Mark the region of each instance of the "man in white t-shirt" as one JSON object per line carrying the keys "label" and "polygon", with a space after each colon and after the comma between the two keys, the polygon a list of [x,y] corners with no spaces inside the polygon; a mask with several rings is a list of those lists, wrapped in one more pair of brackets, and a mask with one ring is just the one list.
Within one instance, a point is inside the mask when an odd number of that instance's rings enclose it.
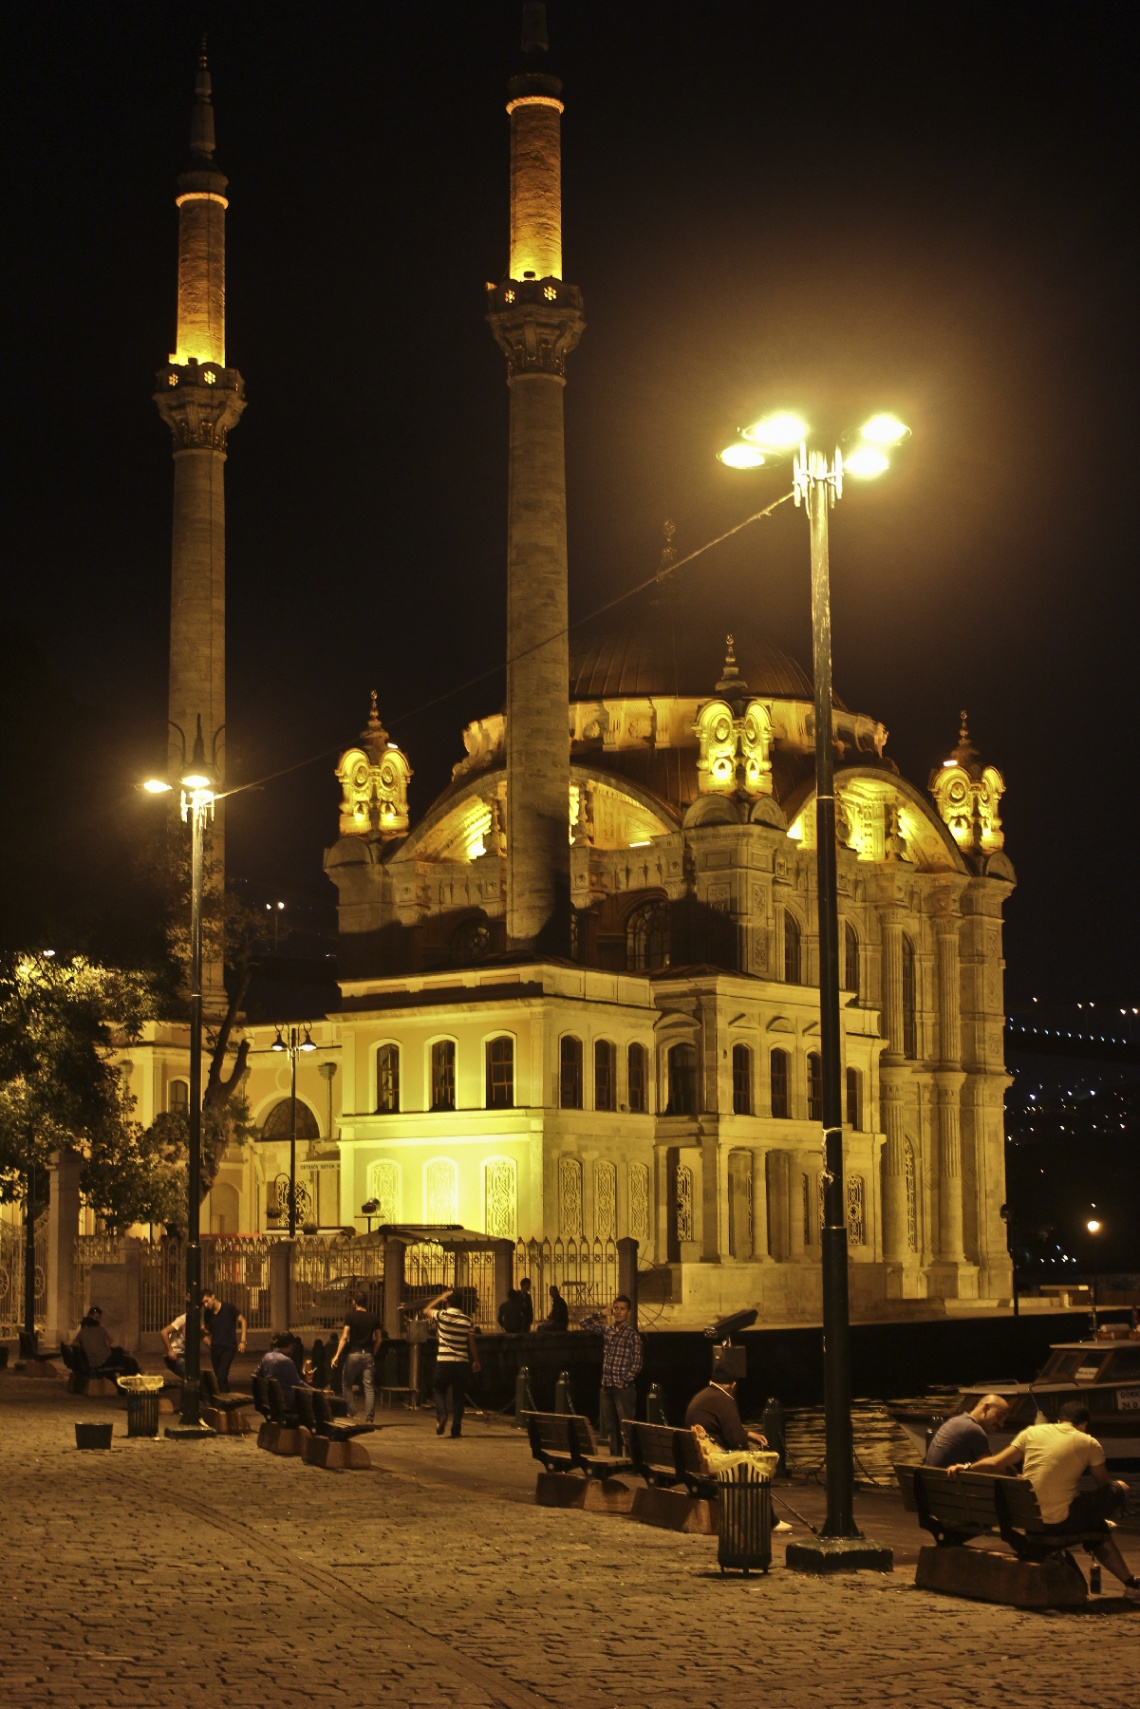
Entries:
{"label": "man in white t-shirt", "polygon": [[[1022,1431],[1005,1450],[969,1464],[949,1468],[950,1472],[1000,1473],[1022,1463],[1022,1474],[1032,1484],[1046,1529],[1059,1535],[1100,1532],[1103,1541],[1086,1547],[1125,1587],[1125,1597],[1140,1603],[1140,1579],[1131,1573],[1107,1525],[1111,1516],[1123,1509],[1130,1489],[1126,1482],[1109,1479],[1102,1445],[1089,1434],[1089,1409],[1082,1400],[1073,1400],[1062,1406],[1059,1423],[1033,1425]],[[1098,1486],[1090,1491],[1079,1491],[1079,1480],[1087,1470]]]}
{"label": "man in white t-shirt", "polygon": [[171,1371],[181,1379],[185,1381],[185,1347],[186,1313],[182,1312],[160,1331],[165,1348],[164,1362]]}

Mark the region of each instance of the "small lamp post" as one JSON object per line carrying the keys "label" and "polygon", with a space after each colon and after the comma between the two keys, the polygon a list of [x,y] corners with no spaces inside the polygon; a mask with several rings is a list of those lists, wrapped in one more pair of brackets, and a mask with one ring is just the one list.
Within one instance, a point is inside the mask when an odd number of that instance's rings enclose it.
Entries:
{"label": "small lamp post", "polygon": [[[200,1418],[201,1356],[201,1254],[200,1237],[202,1065],[202,916],[205,824],[213,816],[217,777],[215,769],[205,758],[200,714],[192,756],[184,766],[179,780],[182,818],[191,825],[190,1014],[188,1189],[186,1265],[187,1303],[181,1421],[165,1429],[167,1437],[196,1438],[215,1434]],[[151,778],[142,785],[147,794],[171,793],[173,786],[167,779]]]}
{"label": "small lamp post", "polygon": [[1092,1238],[1091,1251],[1093,1255],[1092,1276],[1092,1306],[1091,1317],[1092,1331],[1095,1339],[1098,1328],[1098,1279],[1099,1261],[1097,1251],[1097,1238],[1103,1231],[1103,1222],[1094,1216],[1086,1220],[1086,1230]]}
{"label": "small lamp post", "polygon": [[770,458],[794,454],[793,488],[796,507],[806,506],[809,521],[814,694],[817,870],[820,970],[820,1043],[824,1142],[822,1260],[827,1513],[817,1541],[787,1547],[787,1565],[817,1572],[858,1569],[890,1570],[894,1554],[866,1539],[855,1523],[846,1219],[842,1147],[842,1060],[832,706],[828,512],[842,495],[844,474],[872,479],[889,468],[888,448],[909,437],[909,429],[893,415],[876,414],[864,426],[853,449],[845,457],[837,447],[833,455],[809,445],[810,428],[797,413],[777,411],[742,431],[738,440],[719,454],[725,466],[749,471],[764,466]]}
{"label": "small lamp post", "polygon": [[310,1053],[318,1049],[311,1039],[311,1029],[307,1024],[304,1028],[304,1038],[300,1039],[300,1027],[290,1026],[287,1030],[288,1037],[283,1037],[282,1028],[278,1026],[275,1040],[271,1048],[276,1052],[288,1052],[291,1066],[290,1136],[289,1194],[289,1239],[295,1238],[296,1228],[296,1171],[297,1115],[296,1091],[297,1057],[300,1052]]}

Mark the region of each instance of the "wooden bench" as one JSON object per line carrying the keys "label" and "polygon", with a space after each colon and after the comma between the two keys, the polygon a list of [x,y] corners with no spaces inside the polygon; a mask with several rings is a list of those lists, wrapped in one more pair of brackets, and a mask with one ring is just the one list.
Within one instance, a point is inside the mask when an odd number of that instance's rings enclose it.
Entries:
{"label": "wooden bench", "polygon": [[298,1387],[294,1391],[294,1403],[299,1423],[310,1435],[303,1454],[305,1463],[317,1465],[325,1469],[371,1469],[372,1461],[367,1449],[353,1438],[376,1431],[374,1425],[334,1419],[326,1396],[322,1391]]}
{"label": "wooden bench", "polygon": [[[1061,1534],[1046,1530],[1032,1485],[1023,1477],[967,1472],[951,1474],[946,1469],[926,1466],[897,1466],[895,1470],[907,1510],[917,1513],[919,1524],[935,1538],[935,1544],[921,1549],[915,1583],[918,1587],[1021,1607],[1078,1606],[1087,1601],[1087,1582],[1070,1550],[1103,1541],[1103,1532]],[[979,1538],[1001,1539],[1009,1552],[967,1546]]]}
{"label": "wooden bench", "polygon": [[220,1435],[245,1435],[250,1433],[252,1428],[245,1416],[245,1410],[254,1404],[254,1395],[230,1391],[220,1392],[214,1371],[202,1368],[200,1375],[200,1390],[201,1412],[203,1420]]}
{"label": "wooden bench", "polygon": [[60,1356],[68,1372],[67,1387],[70,1393],[84,1395],[90,1398],[119,1398],[119,1392],[116,1381],[117,1372],[103,1369],[93,1372],[81,1347],[61,1341]]}
{"label": "wooden bench", "polygon": [[261,1383],[267,1414],[266,1419],[258,1433],[257,1446],[271,1453],[285,1457],[302,1456],[312,1434],[299,1421],[296,1413],[286,1409],[280,1384],[277,1379],[269,1378]]}
{"label": "wooden bench", "polygon": [[645,1480],[645,1488],[636,1491],[631,1510],[633,1517],[647,1524],[688,1533],[713,1534],[717,1531],[716,1479],[705,1467],[698,1440],[690,1429],[626,1420],[622,1424],[623,1440],[634,1471]]}
{"label": "wooden bench", "polygon": [[538,1505],[611,1513],[629,1513],[634,1503],[634,1492],[616,1474],[630,1470],[630,1461],[600,1453],[589,1421],[580,1415],[531,1412],[522,1413],[533,1457],[544,1467],[537,1477],[535,1498]]}

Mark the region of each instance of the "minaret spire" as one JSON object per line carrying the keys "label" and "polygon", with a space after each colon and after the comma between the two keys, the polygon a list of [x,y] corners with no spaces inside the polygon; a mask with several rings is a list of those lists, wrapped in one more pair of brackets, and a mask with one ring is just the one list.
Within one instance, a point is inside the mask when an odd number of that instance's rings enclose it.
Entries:
{"label": "minaret spire", "polygon": [[[225,733],[225,548],[224,472],[228,434],[246,407],[241,373],[225,365],[225,221],[228,181],[213,161],[215,142],[211,81],[203,41],[196,75],[189,166],[177,179],[178,239],[177,325],[175,351],[157,377],[156,405],[172,433],[174,462],[169,699],[170,724],[188,733],[198,725],[224,779]],[[215,955],[203,968],[203,1001],[207,1015],[225,1011],[221,958]],[[211,833],[211,884],[224,885],[224,814],[219,803]],[[170,768],[175,776],[182,759],[173,729]]]}
{"label": "minaret spire", "polygon": [[561,81],[549,72],[545,5],[528,0],[522,11],[523,71],[509,81],[510,157],[510,249],[508,275],[498,287],[489,287],[488,320],[506,359],[510,402],[508,532],[507,714],[507,935],[511,945],[532,946],[541,935],[544,945],[567,952],[569,945],[569,771],[567,558],[563,397],[566,355],[576,347],[584,326],[579,289],[563,282],[560,155]]}

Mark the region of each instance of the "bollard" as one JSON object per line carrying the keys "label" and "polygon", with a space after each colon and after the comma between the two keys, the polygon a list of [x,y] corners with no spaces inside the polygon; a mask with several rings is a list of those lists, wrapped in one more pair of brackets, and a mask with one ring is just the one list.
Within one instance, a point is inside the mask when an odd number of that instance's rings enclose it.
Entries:
{"label": "bollard", "polygon": [[787,1476],[786,1450],[786,1422],[782,1405],[777,1397],[769,1397],[766,1402],[761,1421],[761,1430],[767,1439],[770,1449],[778,1453],[779,1459],[775,1475]]}
{"label": "bollard", "polygon": [[650,1386],[646,1401],[646,1422],[665,1426],[666,1422],[659,1386],[655,1381]]}
{"label": "bollard", "polygon": [[524,1364],[520,1366],[516,1377],[514,1411],[516,1428],[524,1428],[522,1413],[537,1410],[530,1387],[528,1367]]}
{"label": "bollard", "polygon": [[570,1377],[568,1371],[563,1371],[558,1374],[555,1387],[554,1410],[556,1414],[574,1415],[576,1411],[570,1387]]}

